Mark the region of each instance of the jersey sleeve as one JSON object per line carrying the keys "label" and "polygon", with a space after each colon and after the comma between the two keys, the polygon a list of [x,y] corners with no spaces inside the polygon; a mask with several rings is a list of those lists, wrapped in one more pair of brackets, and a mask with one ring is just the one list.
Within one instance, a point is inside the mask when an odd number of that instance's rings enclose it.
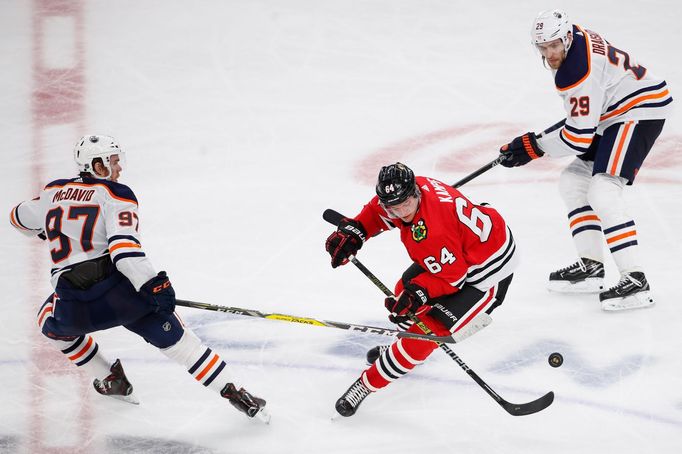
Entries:
{"label": "jersey sleeve", "polygon": [[539,138],[537,143],[543,151],[553,157],[558,157],[583,154],[588,150],[595,136],[600,119],[601,106],[603,102],[604,94],[595,78],[589,77],[584,82],[562,95],[567,116],[564,126]]}
{"label": "jersey sleeve", "polygon": [[367,234],[368,239],[379,234],[384,231],[389,230],[395,227],[392,220],[385,211],[379,204],[378,197],[374,196],[363,208],[362,210],[354,219],[362,224]]}
{"label": "jersey sleeve", "polygon": [[21,233],[29,237],[35,237],[44,234],[44,216],[42,213],[40,198],[36,198],[32,200],[23,202],[14,207],[10,212],[10,224]]}
{"label": "jersey sleeve", "polygon": [[139,225],[138,206],[136,200],[132,198],[111,198],[105,211],[105,219],[109,252],[112,261],[119,271],[126,276],[138,292],[142,285],[156,275],[156,271],[143,249],[139,233]]}

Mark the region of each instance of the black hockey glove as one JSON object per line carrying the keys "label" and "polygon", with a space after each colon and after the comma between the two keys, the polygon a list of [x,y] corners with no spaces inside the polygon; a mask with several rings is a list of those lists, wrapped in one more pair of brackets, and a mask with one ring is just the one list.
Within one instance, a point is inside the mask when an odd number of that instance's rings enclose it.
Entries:
{"label": "black hockey glove", "polygon": [[427,291],[419,286],[412,284],[408,284],[398,298],[394,297],[385,298],[385,306],[391,313],[388,320],[396,324],[403,323],[409,319],[408,313],[414,314],[421,306],[428,303],[429,299]]}
{"label": "black hockey glove", "polygon": [[140,293],[143,298],[148,301],[150,305],[154,307],[154,312],[159,313],[164,312],[172,314],[175,308],[176,300],[175,292],[165,271],[160,271],[158,275],[146,282],[140,289]]}
{"label": "black hockey glove", "polygon": [[505,167],[515,167],[524,165],[532,160],[543,156],[544,152],[538,146],[535,133],[530,132],[518,137],[517,137],[510,143],[500,148],[500,153],[506,158],[500,162]]}
{"label": "black hockey glove", "polygon": [[330,235],[326,241],[325,247],[327,251],[331,256],[331,264],[333,268],[343,265],[347,263],[351,255],[355,256],[363,244],[366,238],[366,232],[361,223],[353,219],[343,218],[339,224],[337,230]]}

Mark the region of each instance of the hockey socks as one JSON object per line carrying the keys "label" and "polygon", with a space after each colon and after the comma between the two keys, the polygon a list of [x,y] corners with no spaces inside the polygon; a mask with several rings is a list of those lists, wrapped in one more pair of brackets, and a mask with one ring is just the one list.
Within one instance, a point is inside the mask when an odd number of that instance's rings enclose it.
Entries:
{"label": "hockey socks", "polygon": [[183,335],[177,343],[170,347],[159,350],[165,355],[172,360],[184,366],[189,374],[193,376],[198,382],[218,393],[223,389],[228,382],[232,383],[239,388],[232,378],[226,363],[221,359],[219,355],[201,343],[198,337],[192,332],[185,327]]}

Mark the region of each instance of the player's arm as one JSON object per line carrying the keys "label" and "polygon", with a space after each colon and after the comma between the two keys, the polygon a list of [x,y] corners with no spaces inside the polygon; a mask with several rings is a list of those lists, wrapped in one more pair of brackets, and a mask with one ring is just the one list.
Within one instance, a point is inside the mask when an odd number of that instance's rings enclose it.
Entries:
{"label": "player's arm", "polygon": [[551,133],[545,134],[537,140],[539,147],[552,157],[556,157],[581,155],[587,151],[592,143],[600,120],[604,91],[601,87],[595,85],[597,79],[588,79],[579,86],[564,95],[564,104],[567,114],[564,126]]}
{"label": "player's arm", "polygon": [[388,229],[393,227],[378,203],[378,198],[375,196],[369,203],[364,206],[360,214],[353,218],[343,218],[338,225],[336,230],[328,237],[325,244],[325,248],[331,257],[331,264],[333,268],[346,264],[349,260],[351,256],[355,256],[361,248],[366,240]]}
{"label": "player's arm", "polygon": [[29,237],[39,237],[44,240],[45,239],[44,228],[44,216],[42,213],[39,197],[35,199],[23,202],[14,207],[10,212],[9,219],[12,226],[23,234]]}
{"label": "player's arm", "polygon": [[108,247],[110,256],[113,263],[120,272],[130,280],[137,291],[148,281],[157,275],[153,266],[142,246],[139,231],[139,218],[137,204],[130,201],[111,199],[108,204],[105,214],[106,229],[108,237]]}

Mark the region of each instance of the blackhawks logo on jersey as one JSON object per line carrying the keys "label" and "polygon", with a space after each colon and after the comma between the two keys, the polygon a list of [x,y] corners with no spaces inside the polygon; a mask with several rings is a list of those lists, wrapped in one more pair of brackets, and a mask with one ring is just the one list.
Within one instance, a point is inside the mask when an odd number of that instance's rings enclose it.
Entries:
{"label": "blackhawks logo on jersey", "polygon": [[423,219],[420,219],[416,224],[412,225],[411,229],[412,233],[412,237],[414,241],[419,242],[427,238],[427,228],[425,224]]}

